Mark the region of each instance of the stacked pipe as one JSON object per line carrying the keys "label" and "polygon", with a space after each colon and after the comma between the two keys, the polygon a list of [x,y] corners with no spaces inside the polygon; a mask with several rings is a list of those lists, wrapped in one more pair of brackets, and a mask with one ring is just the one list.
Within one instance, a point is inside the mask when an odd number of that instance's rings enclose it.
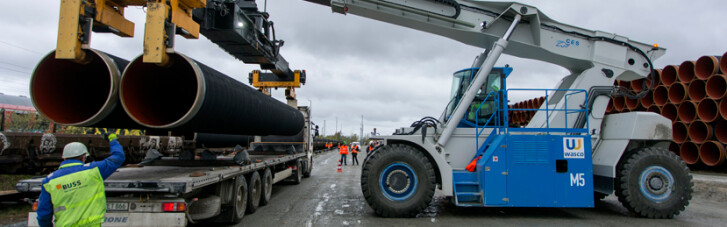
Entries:
{"label": "stacked pipe", "polygon": [[545,96],[536,98],[530,99],[524,101],[518,102],[512,105],[509,105],[509,109],[513,109],[508,113],[509,117],[509,124],[516,126],[526,126],[531,120],[537,111],[540,107],[545,101]]}
{"label": "stacked pipe", "polygon": [[86,57],[82,62],[55,58],[55,51],[49,53],[39,63],[33,73],[30,83],[30,91],[33,103],[39,113],[51,121],[64,125],[92,127],[143,129],[184,134],[189,132],[210,133],[202,140],[207,144],[239,143],[248,140],[246,135],[268,135],[295,136],[302,132],[304,120],[301,112],[184,55],[177,53],[170,54],[170,63],[164,66],[143,63],[141,56],[131,62],[97,50],[84,50]]}
{"label": "stacked pipe", "polygon": [[[654,89],[641,99],[629,99],[625,97],[613,97],[607,109],[607,114],[620,113],[634,111],[648,111],[658,113],[672,121],[673,131],[673,142],[669,149],[680,155],[685,162],[691,165],[702,164],[712,167],[723,165],[727,160],[725,149],[727,142],[727,100],[727,78],[724,74],[727,70],[727,53],[721,56],[703,56],[695,61],[685,61],[679,65],[669,65],[660,70],[655,70],[654,81]],[[628,82],[624,81],[616,81],[615,85],[636,91],[640,91],[645,83],[648,88],[651,81],[647,79],[641,79]]]}

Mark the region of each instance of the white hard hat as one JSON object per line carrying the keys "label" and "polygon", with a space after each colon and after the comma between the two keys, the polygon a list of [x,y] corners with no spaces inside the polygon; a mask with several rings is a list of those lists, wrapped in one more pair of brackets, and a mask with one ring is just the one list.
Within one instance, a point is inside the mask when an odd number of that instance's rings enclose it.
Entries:
{"label": "white hard hat", "polygon": [[64,159],[77,157],[83,155],[88,154],[88,152],[87,147],[83,144],[79,142],[74,142],[67,144],[64,148],[62,156]]}

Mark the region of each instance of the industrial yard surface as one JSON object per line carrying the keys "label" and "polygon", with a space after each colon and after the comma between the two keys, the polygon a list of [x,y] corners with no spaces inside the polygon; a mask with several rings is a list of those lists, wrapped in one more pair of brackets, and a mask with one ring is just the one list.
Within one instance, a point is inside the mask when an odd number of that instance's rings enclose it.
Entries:
{"label": "industrial yard surface", "polygon": [[[672,219],[657,220],[633,217],[618,201],[614,195],[596,203],[596,208],[572,209],[538,208],[475,208],[457,207],[438,193],[429,207],[416,218],[383,218],[376,216],[374,212],[367,204],[361,192],[360,183],[361,165],[349,165],[342,167],[342,172],[337,172],[339,153],[334,151],[321,154],[314,159],[315,167],[311,177],[305,180],[299,185],[282,185],[273,188],[272,200],[279,201],[260,208],[256,213],[245,215],[245,221],[238,226],[450,226],[530,226],[534,225],[559,226],[723,226],[727,212],[724,201],[720,202],[697,197],[692,200],[684,212]],[[209,226],[207,222],[196,226]],[[534,185],[533,190],[538,188]]]}

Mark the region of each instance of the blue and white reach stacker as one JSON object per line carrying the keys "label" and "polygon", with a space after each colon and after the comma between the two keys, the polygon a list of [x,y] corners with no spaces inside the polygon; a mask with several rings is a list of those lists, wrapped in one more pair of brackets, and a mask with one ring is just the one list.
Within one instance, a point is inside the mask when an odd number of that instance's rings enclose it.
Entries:
{"label": "blue and white reach stacker", "polygon": [[[691,176],[684,162],[666,148],[672,139],[671,122],[657,113],[635,112],[605,115],[605,110],[612,95],[638,99],[650,92],[651,87],[644,87],[643,92],[635,93],[613,85],[616,80],[629,81],[649,77],[654,68],[651,60],[664,56],[665,48],[630,40],[626,37],[606,32],[589,30],[561,23],[548,17],[535,7],[519,3],[460,0],[305,0],[332,7],[333,12],[357,15],[443,36],[486,50],[477,58],[470,69],[455,73],[452,100],[440,118],[425,118],[388,136],[373,137],[385,142],[368,155],[363,166],[361,185],[366,200],[379,216],[404,217],[415,216],[428,206],[437,187],[458,206],[529,207],[594,207],[594,201],[614,192],[623,205],[638,216],[653,218],[670,218],[684,210],[691,198],[692,188]],[[492,68],[502,53],[542,61],[562,66],[571,72],[553,89],[527,90],[506,88],[505,80],[512,68]],[[546,102],[536,109],[508,109],[508,97],[517,92],[532,94],[536,91],[546,95]],[[511,127],[507,122],[510,111],[538,111],[526,127]],[[465,168],[475,159],[475,168]]]}

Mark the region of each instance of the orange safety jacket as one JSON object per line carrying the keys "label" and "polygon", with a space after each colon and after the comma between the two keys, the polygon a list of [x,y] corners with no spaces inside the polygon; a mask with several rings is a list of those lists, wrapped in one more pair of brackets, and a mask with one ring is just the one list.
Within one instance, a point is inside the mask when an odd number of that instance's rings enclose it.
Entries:
{"label": "orange safety jacket", "polygon": [[373,145],[369,145],[371,146],[368,146],[368,150],[369,152],[372,151],[373,147]]}
{"label": "orange safety jacket", "polygon": [[353,146],[352,149],[353,154],[357,154],[358,152],[358,148],[359,150],[358,146]]}
{"label": "orange safety jacket", "polygon": [[348,147],[346,146],[341,146],[340,149],[339,154],[348,154]]}

